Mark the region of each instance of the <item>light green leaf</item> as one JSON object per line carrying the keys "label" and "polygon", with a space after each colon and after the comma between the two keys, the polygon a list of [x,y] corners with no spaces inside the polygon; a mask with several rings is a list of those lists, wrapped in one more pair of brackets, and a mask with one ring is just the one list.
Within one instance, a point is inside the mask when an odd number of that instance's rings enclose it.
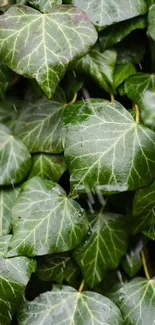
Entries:
{"label": "light green leaf", "polygon": [[97,215],[90,218],[90,232],[87,236],[84,242],[73,252],[73,256],[76,262],[79,266],[83,274],[85,281],[90,287],[94,287],[97,283],[101,282],[105,274],[108,270],[115,269],[119,265],[120,259],[125,253],[127,249],[127,234],[124,216],[119,215],[110,213],[105,213],[102,215]]}
{"label": "light green leaf", "polygon": [[100,87],[111,94],[112,92],[113,94],[113,76],[116,62],[117,54],[115,50],[114,49],[108,50],[103,53],[101,53],[98,49],[94,48],[85,56],[81,59],[75,62],[73,66],[75,70],[75,71],[84,72],[92,77]]}
{"label": "light green leaf", "polygon": [[30,278],[32,272],[35,272],[36,266],[36,262],[25,257],[14,257],[16,258],[6,259],[1,258],[0,263],[0,325],[9,325],[12,317],[15,311],[19,309],[19,305],[22,301],[26,286]]}
{"label": "light green leaf", "polygon": [[0,124],[0,185],[7,185],[17,183],[24,179],[28,172],[29,172],[31,165],[31,157],[25,145],[17,138],[13,136],[11,132],[7,127],[2,124]]}
{"label": "light green leaf", "polygon": [[147,11],[147,5],[145,0],[130,0],[130,2],[128,6],[127,6],[125,1],[123,0],[116,1],[110,0],[107,3],[107,0],[84,0],[86,1],[80,0],[72,0],[72,4],[78,7],[84,11],[85,12],[86,12],[90,20],[97,26],[102,27],[106,27],[107,25],[111,25],[114,23],[120,22],[134,17],[137,16],[145,14]]}
{"label": "light green leaf", "polygon": [[148,32],[152,39],[155,41],[155,4],[154,4],[149,8],[148,15]]}
{"label": "light green leaf", "polygon": [[59,102],[57,99],[49,100],[46,98],[41,98],[37,100],[29,103],[25,102],[23,109],[17,121],[14,129],[14,133],[20,138],[32,153],[42,152],[51,153],[61,153],[63,150],[62,144],[61,123],[61,116],[63,111],[65,107],[65,102]]}
{"label": "light green leaf", "polygon": [[38,265],[37,269],[36,274],[41,280],[46,281],[53,281],[61,284],[65,279],[70,285],[75,280],[79,270],[75,263],[73,259],[69,254],[70,253],[58,253],[60,254],[56,254],[44,256],[39,258],[37,264]]}
{"label": "light green leaf", "polygon": [[113,84],[114,89],[117,89],[118,86],[131,75],[135,73],[136,71],[136,70],[135,66],[131,63],[126,63],[128,64],[121,65],[117,65],[115,69],[114,75],[114,79]]}
{"label": "light green leaf", "polygon": [[0,190],[0,236],[5,235],[6,235],[10,232],[12,219],[12,208],[15,201],[19,193],[20,189],[21,188],[15,188],[9,189],[5,188]]}
{"label": "light green leaf", "polygon": [[88,230],[88,222],[84,211],[76,201],[67,197],[65,191],[57,184],[50,181],[45,181],[36,176],[25,183],[22,188],[21,192],[13,208],[13,236],[9,248],[8,256],[24,255],[29,256],[43,255],[53,253],[68,251],[76,247],[82,240]]}
{"label": "light green leaf", "polygon": [[63,156],[57,155],[41,154],[37,154],[32,157],[33,166],[32,164],[32,167],[31,172],[29,176],[29,178],[31,178],[35,176],[39,176],[44,179],[47,179],[57,182],[63,174],[67,168],[65,161]]}
{"label": "light green leaf", "polygon": [[5,94],[8,86],[12,78],[12,73],[9,68],[2,63],[0,63],[0,98],[5,99]]}
{"label": "light green leaf", "polygon": [[117,301],[117,304],[121,311],[124,319],[124,325],[154,325],[155,323],[155,280],[153,279],[149,281],[143,278],[135,278],[116,292],[115,291],[115,296],[114,301]]}
{"label": "light green leaf", "polygon": [[66,107],[64,112],[65,138],[64,149],[65,159],[70,172],[71,190],[72,193],[80,193],[94,191],[100,193],[110,193],[127,191],[142,187],[150,183],[155,175],[155,157],[154,153],[155,147],[155,133],[143,126],[136,123],[130,113],[118,102],[111,104],[107,101],[99,99],[94,99],[78,102],[73,105]]}
{"label": "light green leaf", "polygon": [[18,321],[19,325],[34,325],[34,320],[36,325],[57,325],[62,323],[65,325],[77,324],[82,325],[95,325],[99,324],[108,325],[123,325],[123,320],[121,314],[119,310],[114,303],[107,298],[101,295],[94,292],[85,291],[80,294],[74,288],[65,286],[61,287],[55,286],[53,290],[42,294],[33,301],[25,303],[21,308],[18,314]]}
{"label": "light green leaf", "polygon": [[27,6],[22,6],[14,5],[4,15],[0,16],[0,38],[1,42],[0,47],[0,55],[3,59],[4,63],[10,67],[14,71],[28,78],[35,78],[38,83],[47,96],[48,98],[52,97],[58,84],[65,74],[69,62],[82,56],[88,52],[90,48],[97,40],[97,33],[94,27],[90,22],[88,18],[83,12],[76,8],[69,6],[61,6],[51,9],[50,14],[43,14]]}
{"label": "light green leaf", "polygon": [[62,0],[29,0],[28,2],[35,8],[40,10],[41,12],[46,13],[51,11],[51,9],[55,6],[60,5],[62,4]]}
{"label": "light green leaf", "polygon": [[147,18],[142,16],[140,17],[136,17],[132,19],[121,22],[108,27],[102,31],[99,35],[99,41],[102,51],[104,51],[115,45],[115,44],[119,42],[134,30],[137,29],[141,29],[145,28],[147,24],[146,19]]}
{"label": "light green leaf", "polygon": [[12,235],[7,235],[5,236],[1,236],[0,239],[0,258],[4,256],[7,252],[10,240],[11,240]]}

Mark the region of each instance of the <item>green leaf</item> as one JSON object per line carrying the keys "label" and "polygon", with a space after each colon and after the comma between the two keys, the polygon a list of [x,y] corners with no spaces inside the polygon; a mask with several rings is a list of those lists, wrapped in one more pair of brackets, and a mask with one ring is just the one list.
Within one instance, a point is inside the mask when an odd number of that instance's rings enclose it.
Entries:
{"label": "green leaf", "polygon": [[0,63],[0,98],[4,99],[5,97],[6,91],[9,84],[12,78],[12,73],[9,68],[2,63]]}
{"label": "green leaf", "polygon": [[116,292],[114,301],[117,301],[117,304],[120,309],[124,319],[124,324],[127,325],[154,325],[155,315],[155,280],[153,279],[149,281],[143,278],[135,278]]}
{"label": "green leaf", "polygon": [[103,53],[101,53],[98,49],[94,48],[85,56],[81,59],[77,61],[74,63],[74,67],[75,71],[79,71],[80,72],[84,71],[86,74],[91,76],[101,88],[110,93],[110,94],[113,93],[113,76],[116,62],[117,54],[115,50],[114,49],[108,50]]}
{"label": "green leaf", "polygon": [[148,186],[143,189],[138,190],[135,195],[133,203],[133,229],[134,233],[141,232],[139,231],[144,230],[147,228],[152,225],[155,225],[155,182],[152,183],[152,184]]}
{"label": "green leaf", "polygon": [[6,259],[1,258],[0,263],[0,325],[9,325],[12,317],[15,311],[19,309],[19,305],[22,301],[26,286],[30,278],[32,272],[35,272],[36,266],[36,262],[25,257],[14,257],[16,258]]}
{"label": "green leaf", "polygon": [[[130,277],[134,277],[141,268],[142,266],[141,252],[143,248],[143,243],[141,239],[135,243],[131,243],[130,246],[130,247],[127,253],[123,258],[121,262],[121,265],[125,271],[128,275]],[[134,240],[132,239],[131,239],[132,241]]]}
{"label": "green leaf", "polygon": [[31,172],[29,176],[29,178],[31,178],[35,176],[39,176],[44,179],[48,179],[53,181],[56,182],[58,181],[65,171],[67,167],[63,156],[57,155],[54,156],[46,154],[37,154],[32,157],[33,166],[32,164],[32,167]]}
{"label": "green leaf", "polygon": [[98,193],[110,193],[127,191],[142,187],[150,183],[155,175],[155,158],[154,154],[155,146],[155,133],[141,125],[136,123],[130,113],[118,102],[111,104],[107,101],[99,99],[94,99],[83,102],[77,102],[73,105],[66,107],[64,114],[65,134],[64,149],[65,159],[70,172],[71,190],[72,193],[80,193],[94,191]]}
{"label": "green leaf", "polygon": [[0,236],[0,258],[2,258],[7,252],[10,240],[11,240],[12,235],[7,235],[3,236]]}
{"label": "green leaf", "polygon": [[38,0],[40,1],[36,0],[29,0],[28,2],[35,8],[40,10],[41,12],[45,13],[50,12],[53,7],[59,5],[63,4],[62,3],[62,0]]}
{"label": "green leaf", "polygon": [[67,100],[68,103],[72,101],[74,97],[75,93],[77,93],[83,87],[84,83],[83,78],[76,75],[75,71],[74,70],[74,65],[73,67],[73,71],[67,71],[67,73],[66,73],[62,83],[63,85],[63,89],[65,92]]}
{"label": "green leaf", "polygon": [[76,280],[76,277],[79,271],[79,270],[75,263],[73,259],[69,254],[70,253],[58,253],[60,254],[56,254],[44,256],[38,259],[37,265],[38,265],[37,269],[36,274],[38,278],[44,281],[53,281],[61,284],[65,279],[69,284]]}
{"label": "green leaf", "polygon": [[155,4],[154,4],[149,8],[148,15],[148,32],[152,39],[155,41]]}
{"label": "green leaf", "polygon": [[137,16],[145,14],[147,12],[147,8],[146,1],[144,0],[130,0],[130,4],[127,6],[124,0],[117,1],[109,0],[108,2],[105,0],[84,0],[86,1],[80,0],[72,0],[72,4],[78,7],[88,14],[87,15],[90,19],[95,25],[103,28],[114,23],[120,22],[134,17]]}
{"label": "green leaf", "polygon": [[52,97],[58,84],[65,74],[69,62],[82,56],[88,52],[90,48],[97,40],[97,34],[95,28],[89,21],[86,15],[78,9],[70,6],[61,6],[51,9],[50,14],[43,14],[27,6],[20,6],[14,5],[4,15],[0,16],[0,36],[1,42],[0,51],[0,55],[3,59],[4,63],[10,67],[14,71],[28,78],[35,78],[38,83],[47,96],[48,98]]}
{"label": "green leaf", "polygon": [[0,185],[7,185],[20,182],[22,180],[23,180],[28,173],[30,169],[31,165],[31,157],[25,145],[17,138],[13,136],[11,132],[7,127],[2,124],[0,124]]}
{"label": "green leaf", "polygon": [[68,251],[76,247],[82,240],[88,229],[88,222],[84,211],[76,201],[67,197],[65,191],[57,184],[56,184],[51,181],[45,181],[36,176],[25,183],[22,188],[21,192],[13,208],[13,236],[9,248],[8,256],[24,255],[29,256],[43,255],[53,253]]}
{"label": "green leaf", "polygon": [[76,262],[79,266],[83,274],[85,281],[90,287],[94,287],[97,283],[101,282],[105,274],[108,270],[115,269],[119,265],[120,259],[125,253],[127,249],[127,236],[126,229],[125,220],[124,216],[119,215],[110,213],[105,213],[102,215],[91,216],[90,229],[91,229],[84,242],[73,252],[73,256]]}
{"label": "green leaf", "polygon": [[2,123],[9,127],[11,129],[13,129],[17,119],[20,113],[22,105],[22,101],[19,100],[19,99],[12,97],[10,99],[10,97],[6,99],[8,100],[2,101],[0,101],[0,123]]}
{"label": "green leaf", "polygon": [[14,133],[20,138],[32,153],[42,152],[51,153],[61,153],[63,150],[62,144],[61,123],[61,116],[63,111],[65,107],[65,102],[59,102],[57,99],[49,100],[46,98],[39,98],[38,100],[31,102],[25,102],[24,106],[20,115],[17,121],[14,129]]}
{"label": "green leaf", "polygon": [[115,44],[119,42],[123,39],[134,30],[137,29],[141,29],[145,28],[147,24],[146,19],[147,18],[142,16],[140,17],[136,17],[132,19],[124,21],[108,27],[102,31],[99,35],[99,41],[102,51],[104,51],[115,45]]}
{"label": "green leaf", "polygon": [[117,89],[118,86],[131,75],[133,75],[136,71],[136,70],[135,66],[131,63],[126,63],[128,64],[121,65],[117,65],[115,69],[114,75],[114,79],[113,84],[114,89]]}
{"label": "green leaf", "polygon": [[12,208],[15,201],[19,193],[20,189],[21,188],[15,188],[9,189],[5,188],[7,189],[1,189],[0,192],[0,236],[5,235],[6,235],[10,232],[12,220]]}
{"label": "green leaf", "polygon": [[74,288],[65,286],[61,287],[55,286],[53,290],[42,294],[33,301],[25,303],[21,308],[18,314],[18,321],[19,325],[34,325],[34,320],[36,325],[57,325],[61,323],[65,325],[75,324],[86,325],[94,325],[98,324],[111,325],[123,325],[123,320],[121,314],[119,310],[114,303],[107,298],[101,295],[94,292],[85,291],[80,294]]}

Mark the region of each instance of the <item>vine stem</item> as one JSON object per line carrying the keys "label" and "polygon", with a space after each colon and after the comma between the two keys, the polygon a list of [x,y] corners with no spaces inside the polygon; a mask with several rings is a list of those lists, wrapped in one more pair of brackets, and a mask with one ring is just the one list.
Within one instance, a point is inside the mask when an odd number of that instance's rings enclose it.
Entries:
{"label": "vine stem", "polygon": [[113,103],[115,99],[113,94],[111,94],[110,97],[111,98],[110,103],[112,104]]}
{"label": "vine stem", "polygon": [[69,104],[67,105],[72,104],[76,101],[78,93],[76,91],[74,95],[74,96],[71,102],[67,103]]}
{"label": "vine stem", "polygon": [[105,200],[100,210],[98,215],[101,216],[107,203],[108,199],[105,199]]}
{"label": "vine stem", "polygon": [[86,281],[82,280],[80,287],[78,291],[80,294],[82,292],[85,284],[85,282]]}
{"label": "vine stem", "polygon": [[140,113],[139,108],[137,104],[134,105],[136,112],[136,123],[138,124],[139,123]]}
{"label": "vine stem", "polygon": [[141,252],[143,266],[146,278],[148,279],[146,280],[151,280],[151,279],[148,269],[146,260],[144,248]]}

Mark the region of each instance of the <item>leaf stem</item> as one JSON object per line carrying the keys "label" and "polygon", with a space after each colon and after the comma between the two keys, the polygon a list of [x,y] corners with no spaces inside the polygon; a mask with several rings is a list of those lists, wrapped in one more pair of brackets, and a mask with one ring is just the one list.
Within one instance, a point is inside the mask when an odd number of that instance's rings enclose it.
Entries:
{"label": "leaf stem", "polygon": [[76,92],[75,91],[72,101],[67,104],[68,105],[72,104],[76,101],[78,93]]}
{"label": "leaf stem", "polygon": [[105,200],[100,210],[98,215],[101,216],[107,203],[108,199],[105,199]]}
{"label": "leaf stem", "polygon": [[80,294],[82,292],[85,284],[85,282],[86,281],[82,280],[80,287],[78,291]]}
{"label": "leaf stem", "polygon": [[110,103],[112,104],[113,103],[115,99],[113,94],[111,94],[110,97],[111,98]]}
{"label": "leaf stem", "polygon": [[136,123],[138,124],[139,123],[140,113],[139,108],[137,104],[134,105],[136,112]]}
{"label": "leaf stem", "polygon": [[146,278],[148,279],[146,280],[151,280],[151,279],[148,269],[146,259],[144,248],[141,252],[143,266]]}

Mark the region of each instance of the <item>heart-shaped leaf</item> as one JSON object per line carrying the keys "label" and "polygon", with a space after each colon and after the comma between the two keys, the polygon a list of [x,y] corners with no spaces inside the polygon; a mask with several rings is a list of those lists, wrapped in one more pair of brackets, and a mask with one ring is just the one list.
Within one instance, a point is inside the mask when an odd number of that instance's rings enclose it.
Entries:
{"label": "heart-shaped leaf", "polygon": [[77,324],[82,325],[94,325],[98,324],[111,325],[123,325],[123,320],[120,311],[114,303],[107,298],[101,295],[94,292],[87,291],[82,293],[77,292],[74,288],[65,286],[61,287],[55,286],[51,292],[47,292],[42,294],[33,301],[25,303],[21,308],[18,314],[18,321],[19,325],[34,325],[34,319],[35,321],[35,325],[57,325],[62,323],[65,325]]}
{"label": "heart-shaped leaf", "polygon": [[22,180],[23,180],[29,171],[31,166],[31,157],[25,145],[17,138],[13,136],[11,132],[7,127],[2,124],[0,124],[0,185],[7,185],[20,182]]}
{"label": "heart-shaped leaf", "polygon": [[52,97],[58,84],[64,75],[69,62],[86,54],[90,48],[97,40],[97,34],[95,28],[90,22],[87,16],[79,9],[69,6],[61,6],[51,9],[50,13],[46,14],[43,14],[38,11],[27,6],[20,6],[14,5],[4,15],[0,16],[0,37],[1,41],[0,48],[0,55],[3,59],[4,63],[10,67],[14,71],[29,78],[35,78],[38,83],[47,96],[48,98]]}
{"label": "heart-shaped leaf", "polygon": [[91,287],[93,287],[103,279],[105,272],[118,266],[120,259],[125,253],[127,249],[127,235],[124,216],[119,215],[110,213],[104,213],[103,215],[99,215],[91,217],[90,229],[91,229],[89,234],[86,238],[84,242],[72,253],[83,274],[83,276],[87,284]]}
{"label": "heart-shaped leaf", "polygon": [[42,12],[46,13],[51,11],[51,7],[52,8],[55,6],[60,5],[62,4],[62,0],[29,0],[28,2],[34,7],[38,9]]}
{"label": "heart-shaped leaf", "polygon": [[36,176],[24,184],[21,192],[13,208],[13,236],[9,248],[8,256],[24,255],[28,256],[43,255],[52,253],[68,251],[76,247],[82,240],[88,229],[88,222],[84,211],[77,202],[72,199],[66,197],[65,191],[57,184],[56,184],[51,181],[45,181]]}
{"label": "heart-shaped leaf", "polygon": [[71,191],[75,193],[88,192],[92,191],[105,193],[120,192],[134,189],[145,186],[152,180],[155,175],[155,157],[154,153],[155,147],[155,133],[143,126],[136,123],[130,113],[118,102],[111,104],[107,101],[97,99],[81,102],[76,102],[74,105],[66,107],[64,114],[64,122],[66,126],[65,131],[66,135],[64,147],[65,158],[70,171]]}
{"label": "heart-shaped leaf", "polygon": [[15,201],[19,193],[20,189],[21,188],[14,188],[10,189],[1,189],[0,192],[0,236],[8,234],[10,232],[12,219],[12,208]]}

